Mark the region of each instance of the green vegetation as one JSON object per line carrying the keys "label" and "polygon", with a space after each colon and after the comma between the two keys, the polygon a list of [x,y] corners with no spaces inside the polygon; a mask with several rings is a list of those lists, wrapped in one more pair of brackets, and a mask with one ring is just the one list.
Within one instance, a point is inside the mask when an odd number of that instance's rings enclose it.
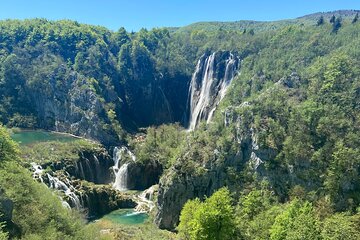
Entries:
{"label": "green vegetation", "polygon": [[[96,239],[98,234],[95,228],[91,229],[84,224],[79,215],[74,212],[70,211],[63,207],[61,202],[57,196],[53,194],[45,185],[38,183],[32,179],[30,172],[19,165],[19,152],[16,144],[12,141],[5,128],[0,127],[0,154],[0,176],[1,188],[6,196],[14,203],[14,207],[11,226],[7,226],[7,228],[15,228],[15,230],[10,229],[10,233],[15,233],[19,237],[23,239]],[[6,236],[2,232],[1,237]]]}
{"label": "green vegetation", "polygon": [[29,162],[33,162],[42,164],[52,162],[57,162],[61,160],[65,160],[70,162],[78,160],[80,152],[92,152],[101,151],[102,148],[100,144],[91,142],[92,141],[82,139],[78,139],[71,142],[61,142],[55,141],[43,142],[27,146],[23,146],[21,152],[21,156]]}
{"label": "green vegetation", "polygon": [[[137,155],[138,162],[158,161],[181,188],[182,179],[201,181],[214,172],[219,175],[219,185],[200,186],[207,193],[217,191],[203,201],[197,198],[186,203],[180,216],[179,236],[185,239],[359,239],[360,173],[360,114],[360,72],[358,68],[360,61],[360,26],[356,12],[339,12],[330,14],[320,13],[293,20],[274,22],[199,23],[177,29],[143,29],[136,33],[128,33],[123,29],[113,32],[106,29],[70,21],[50,21],[39,19],[21,21],[9,20],[0,22],[0,121],[8,126],[52,129],[61,121],[70,128],[73,121],[77,123],[86,116],[96,116],[82,126],[86,130],[103,130],[90,137],[99,138],[104,135],[117,136],[106,143],[128,143]],[[19,229],[20,237],[31,239],[86,239],[87,232],[78,217],[62,208],[60,202],[46,188],[32,180],[29,173],[19,165],[19,151],[4,129],[0,127],[0,183],[7,196],[14,201],[15,207],[13,221]],[[197,130],[187,133],[178,124],[157,126],[163,123],[180,122],[186,109],[188,85],[197,60],[204,52],[229,50],[237,53],[241,60],[240,72],[233,81],[225,97],[218,107],[211,124],[202,123]],[[33,162],[51,162],[61,159],[72,161],[78,157],[77,152],[100,147],[92,142],[77,140],[71,143],[49,142],[24,147],[22,154]],[[139,238],[150,238],[149,234],[158,231],[145,227],[135,228],[114,230],[109,234],[118,238],[120,233],[138,234]],[[71,107],[75,114],[67,119],[57,119],[43,110],[43,106],[57,107],[57,112],[65,113]],[[130,138],[127,132],[135,132],[139,126],[153,126],[147,129],[146,137]],[[171,234],[160,232],[159,238],[173,238]],[[89,112],[88,101],[96,111]],[[225,115],[230,116],[226,125],[224,120]]]}
{"label": "green vegetation", "polygon": [[146,136],[144,140],[140,140],[136,138],[129,142],[135,150],[135,152],[138,161],[145,162],[156,159],[155,160],[159,161],[165,168],[168,168],[174,164],[176,160],[175,157],[177,157],[184,143],[186,133],[185,135],[184,129],[178,124],[174,124],[172,125],[162,125],[156,128],[152,127],[148,128],[146,132]]}
{"label": "green vegetation", "polygon": [[218,240],[223,239],[234,239],[235,233],[234,209],[231,203],[231,199],[229,190],[225,188],[219,190],[210,197],[206,199],[203,203],[198,199],[188,201],[184,206],[180,218],[180,223],[178,227],[179,233],[183,239],[214,239]]}

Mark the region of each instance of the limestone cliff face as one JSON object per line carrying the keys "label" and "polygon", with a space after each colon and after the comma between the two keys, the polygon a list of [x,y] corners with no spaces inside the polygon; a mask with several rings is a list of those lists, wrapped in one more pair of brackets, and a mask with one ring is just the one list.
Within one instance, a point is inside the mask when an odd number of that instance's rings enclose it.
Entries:
{"label": "limestone cliff face", "polygon": [[68,173],[72,177],[78,179],[83,180],[97,184],[109,184],[112,180],[111,171],[110,169],[113,165],[112,157],[110,156],[105,148],[101,147],[102,148],[91,149],[78,152],[79,158],[75,161],[59,160],[61,161],[48,163],[43,165],[44,170],[48,167],[53,171],[58,171],[62,170]]}
{"label": "limestone cliff face", "polygon": [[129,163],[128,168],[128,189],[144,190],[159,182],[159,179],[163,171],[163,169],[160,163],[156,161],[150,161],[146,163],[141,163],[133,162]]}
{"label": "limestone cliff face", "polygon": [[87,185],[82,187],[81,191],[82,193],[82,207],[85,209],[88,219],[92,219],[100,217],[110,212],[120,208],[134,208],[137,204],[130,195],[123,194],[108,186]]}
{"label": "limestone cliff face", "polygon": [[[254,174],[254,178],[260,180],[267,180],[274,191],[280,195],[283,190],[280,186],[287,186],[283,179],[289,179],[289,172],[276,168],[269,168],[265,167],[267,161],[273,161],[280,151],[267,145],[259,140],[261,126],[256,127],[254,116],[255,109],[257,108],[256,104],[266,98],[267,94],[271,94],[272,89],[270,89],[263,94],[260,94],[258,98],[252,102],[244,102],[238,106],[229,106],[222,112],[224,127],[231,130],[227,132],[232,135],[232,148],[234,152],[227,151],[223,152],[217,149],[213,149],[212,157],[208,161],[201,163],[202,159],[197,156],[190,157],[195,165],[195,169],[202,169],[201,174],[194,171],[183,170],[181,166],[185,164],[186,155],[191,153],[192,146],[181,156],[175,166],[168,170],[160,179],[158,200],[157,204],[158,208],[158,212],[155,221],[158,226],[165,229],[174,230],[178,223],[181,209],[187,200],[211,195],[215,191],[224,186],[233,187],[241,187],[241,182],[233,183],[234,180],[227,170],[231,168],[238,173],[244,169],[250,174]],[[299,77],[295,72],[288,77],[280,79],[273,88],[281,88],[286,91],[291,95],[299,85]],[[217,156],[222,155],[226,159],[220,160]]]}
{"label": "limestone cliff face", "polygon": [[[35,106],[38,121],[41,128],[49,129],[63,132],[67,132],[75,135],[98,140],[107,145],[117,142],[118,138],[111,126],[106,114],[103,104],[93,88],[86,78],[75,72],[72,72],[66,75],[65,79],[60,79],[64,82],[60,88],[54,76],[50,76],[48,88],[46,94],[42,88],[29,92],[31,100]],[[59,66],[58,71],[66,71],[65,66]],[[105,129],[105,126],[110,127],[110,129]],[[52,72],[55,76],[56,71]]]}

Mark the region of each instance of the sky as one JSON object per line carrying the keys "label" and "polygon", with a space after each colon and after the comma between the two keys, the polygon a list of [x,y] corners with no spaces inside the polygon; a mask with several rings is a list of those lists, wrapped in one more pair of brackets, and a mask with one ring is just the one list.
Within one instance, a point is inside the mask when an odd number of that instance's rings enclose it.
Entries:
{"label": "sky", "polygon": [[143,27],[150,29],[156,27],[178,27],[201,21],[225,21],[252,20],[267,21],[294,18],[312,13],[344,9],[353,9],[360,10],[360,0],[206,0],[114,0],[0,0],[0,19],[15,19],[44,18],[52,20],[69,19],[84,23],[103,26],[115,31],[121,27],[125,27],[129,31],[137,31]]}

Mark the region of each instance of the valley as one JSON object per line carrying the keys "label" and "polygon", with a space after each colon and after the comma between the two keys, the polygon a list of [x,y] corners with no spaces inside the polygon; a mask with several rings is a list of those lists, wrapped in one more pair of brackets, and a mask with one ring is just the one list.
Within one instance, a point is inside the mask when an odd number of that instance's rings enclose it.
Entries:
{"label": "valley", "polygon": [[360,150],[359,134],[360,60],[358,10],[343,10],[308,15],[294,19],[268,22],[245,21],[233,22],[201,22],[178,28],[158,28],[129,32],[122,28],[117,31],[67,20],[54,21],[42,19],[0,21],[0,205],[0,239],[277,239],[360,239]]}

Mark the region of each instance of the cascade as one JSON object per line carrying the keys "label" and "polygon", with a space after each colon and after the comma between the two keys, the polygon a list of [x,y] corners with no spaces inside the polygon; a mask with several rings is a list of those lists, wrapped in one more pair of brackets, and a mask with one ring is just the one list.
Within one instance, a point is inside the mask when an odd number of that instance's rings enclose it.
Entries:
{"label": "cascade", "polygon": [[155,186],[157,185],[154,185],[149,188],[145,190],[136,197],[137,207],[136,205],[135,211],[138,212],[151,212],[154,207],[155,207],[154,198]]}
{"label": "cascade", "polygon": [[[50,188],[57,190],[64,193],[69,199],[71,203],[71,206],[79,210],[81,207],[80,199],[78,197],[75,193],[76,189],[71,185],[70,181],[67,181],[68,186],[62,181],[56,177],[54,177],[49,174],[47,174],[47,177],[49,181]],[[64,203],[63,204],[65,207]]]}
{"label": "cascade", "polygon": [[128,182],[128,167],[129,163],[123,163],[122,165],[121,161],[124,160],[125,155],[128,155],[132,161],[136,162],[136,156],[126,147],[124,146],[120,148],[116,147],[114,148],[113,157],[114,164],[113,169],[115,177],[115,181],[113,185],[114,188],[121,191],[127,190]]}
{"label": "cascade", "polygon": [[100,167],[100,162],[96,155],[94,153],[93,157],[95,161],[95,165],[97,170],[96,173],[97,182],[98,180],[99,182],[101,178]]}
{"label": "cascade", "polygon": [[[46,173],[47,178],[48,180],[49,188],[51,188],[59,191],[64,193],[68,198],[70,200],[71,206],[77,209],[81,209],[81,206],[79,198],[75,193],[76,190],[72,185],[68,179],[66,179],[66,183],[65,183],[57,178],[52,176],[48,173]],[[45,183],[43,179],[44,170],[41,165],[35,164],[37,163],[32,162],[31,164],[33,172],[33,175],[32,175],[34,179],[39,179],[41,183]],[[59,196],[62,202],[62,204],[65,208],[69,208],[70,210],[70,205]]]}
{"label": "cascade", "polygon": [[214,52],[209,56],[203,55],[198,62],[190,83],[188,104],[189,112],[189,130],[194,130],[202,119],[208,123],[210,122],[219,103],[223,99],[230,84],[237,72],[239,63],[239,59],[230,52]]}
{"label": "cascade", "polygon": [[37,163],[32,162],[31,164],[33,171],[33,175],[32,175],[34,179],[39,179],[41,183],[44,183],[42,176],[43,175],[43,171],[44,171],[41,165],[35,164]]}

